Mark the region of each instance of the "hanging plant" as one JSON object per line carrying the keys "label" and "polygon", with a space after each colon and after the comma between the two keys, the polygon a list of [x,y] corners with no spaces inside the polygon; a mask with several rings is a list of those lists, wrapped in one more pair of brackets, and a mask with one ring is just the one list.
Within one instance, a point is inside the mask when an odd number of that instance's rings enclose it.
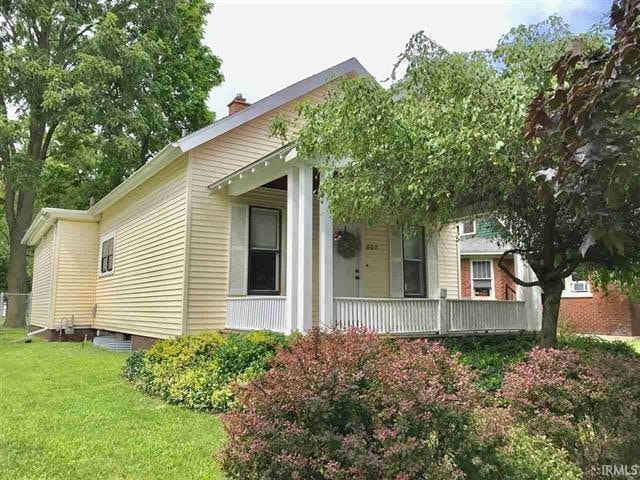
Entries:
{"label": "hanging plant", "polygon": [[336,245],[336,249],[339,255],[346,259],[352,258],[356,255],[358,251],[359,242],[357,236],[345,230],[337,232],[334,236],[334,241]]}

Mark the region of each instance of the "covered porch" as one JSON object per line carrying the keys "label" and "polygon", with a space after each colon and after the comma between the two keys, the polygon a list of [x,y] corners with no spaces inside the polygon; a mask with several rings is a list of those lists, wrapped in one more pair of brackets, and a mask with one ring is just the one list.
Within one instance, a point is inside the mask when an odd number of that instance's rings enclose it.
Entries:
{"label": "covered porch", "polygon": [[[522,331],[533,328],[523,301],[476,301],[458,299],[458,257],[455,230],[440,238],[439,234],[430,235],[420,226],[409,237],[393,227],[350,224],[334,224],[326,203],[313,195],[320,181],[313,165],[301,161],[290,146],[286,146],[209,186],[213,195],[226,195],[229,201],[229,295],[226,302],[226,328],[230,330],[269,330],[287,333],[297,330],[304,332],[315,326],[340,329],[361,328],[386,334],[419,336]],[[448,253],[446,245],[456,250]]]}

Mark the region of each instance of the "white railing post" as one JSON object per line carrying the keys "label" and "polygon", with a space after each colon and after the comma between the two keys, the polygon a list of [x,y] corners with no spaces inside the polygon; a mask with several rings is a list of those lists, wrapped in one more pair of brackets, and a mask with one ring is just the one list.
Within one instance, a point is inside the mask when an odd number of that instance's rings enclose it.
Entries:
{"label": "white railing post", "polygon": [[438,317],[439,331],[440,335],[446,335],[449,330],[449,317],[447,301],[447,289],[442,288],[444,289],[440,289],[438,309]]}

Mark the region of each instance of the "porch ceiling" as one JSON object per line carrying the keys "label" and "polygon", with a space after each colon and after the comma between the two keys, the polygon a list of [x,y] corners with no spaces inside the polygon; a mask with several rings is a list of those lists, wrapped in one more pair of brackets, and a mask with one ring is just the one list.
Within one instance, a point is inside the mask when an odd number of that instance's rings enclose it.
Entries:
{"label": "porch ceiling", "polygon": [[297,158],[295,149],[293,145],[289,144],[282,147],[239,170],[228,175],[208,186],[209,190],[216,192],[226,188],[227,195],[236,196],[241,195],[285,175],[289,166]]}

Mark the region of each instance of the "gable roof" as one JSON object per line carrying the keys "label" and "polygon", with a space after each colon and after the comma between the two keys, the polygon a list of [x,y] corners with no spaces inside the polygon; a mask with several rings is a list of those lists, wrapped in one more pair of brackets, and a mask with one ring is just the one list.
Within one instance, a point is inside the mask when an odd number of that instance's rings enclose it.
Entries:
{"label": "gable roof", "polygon": [[354,56],[347,60],[291,85],[254,103],[239,112],[221,119],[166,146],[143,166],[89,209],[88,214],[97,215],[183,154],[256,118],[312,91],[341,76],[348,74],[354,74],[362,76],[371,76]]}

